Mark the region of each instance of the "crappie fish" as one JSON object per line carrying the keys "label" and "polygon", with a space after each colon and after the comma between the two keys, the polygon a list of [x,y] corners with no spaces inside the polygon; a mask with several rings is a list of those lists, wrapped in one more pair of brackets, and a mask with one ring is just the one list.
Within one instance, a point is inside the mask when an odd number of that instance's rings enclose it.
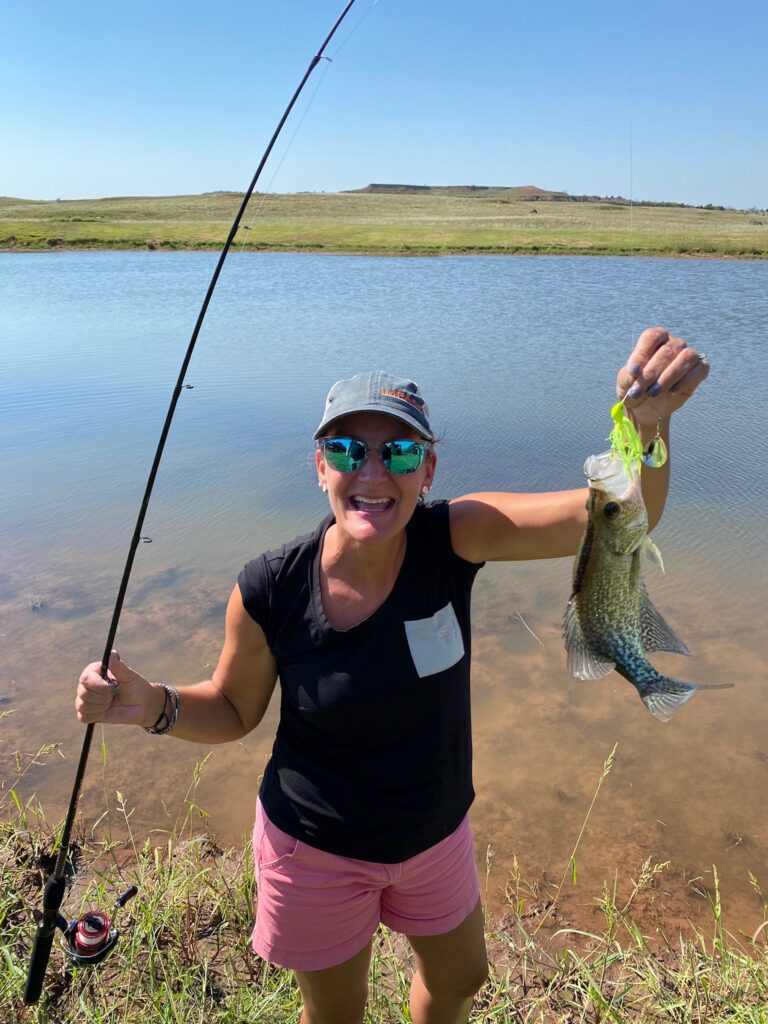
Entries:
{"label": "crappie fish", "polygon": [[646,555],[663,568],[658,550],[647,535],[648,520],[637,474],[627,470],[622,460],[608,452],[588,458],[584,468],[589,481],[588,525],[574,563],[573,586],[564,621],[564,636],[570,674],[581,679],[597,679],[615,670],[635,686],[649,711],[659,720],[666,721],[700,689],[719,689],[725,686],[696,685],[661,675],[646,658],[647,652],[666,651],[688,655],[688,648],[675,634],[651,603],[642,580],[641,561]]}

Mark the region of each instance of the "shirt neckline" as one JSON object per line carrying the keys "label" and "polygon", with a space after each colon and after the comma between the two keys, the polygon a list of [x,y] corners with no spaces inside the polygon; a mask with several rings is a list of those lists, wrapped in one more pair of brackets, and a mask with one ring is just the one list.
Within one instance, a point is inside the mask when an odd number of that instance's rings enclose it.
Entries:
{"label": "shirt neckline", "polygon": [[325,613],[320,582],[320,562],[324,539],[328,529],[336,522],[335,516],[331,513],[322,521],[316,532],[315,547],[311,563],[311,590],[316,620],[320,626],[323,633],[330,636],[344,637],[365,629],[384,613],[387,608],[396,598],[405,585],[411,573],[414,554],[414,540],[412,534],[412,525],[416,510],[406,526],[406,545],[403,560],[392,588],[382,603],[367,616],[346,629],[337,629],[331,625]]}

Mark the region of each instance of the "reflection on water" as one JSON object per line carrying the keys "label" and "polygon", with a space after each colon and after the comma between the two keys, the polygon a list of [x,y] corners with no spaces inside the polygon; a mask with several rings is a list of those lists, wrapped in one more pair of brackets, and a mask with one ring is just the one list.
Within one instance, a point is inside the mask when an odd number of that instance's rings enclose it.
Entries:
{"label": "reflection on water", "polygon": [[[119,634],[121,655],[153,678],[188,682],[209,674],[218,654],[226,598],[243,561],[314,524],[324,511],[313,480],[310,439],[328,386],[337,378],[376,365],[413,375],[426,391],[441,440],[436,495],[495,488],[530,489],[580,485],[584,457],[604,447],[614,374],[642,325],[664,322],[706,350],[714,371],[700,398],[678,417],[673,434],[673,494],[656,536],[668,572],[646,571],[652,600],[694,653],[690,660],[655,654],[656,666],[692,682],[734,682],[734,690],[699,693],[668,726],[656,722],[620,676],[583,684],[568,676],[559,628],[571,578],[569,561],[489,566],[478,577],[475,600],[474,719],[477,799],[473,813],[480,859],[492,848],[489,901],[500,901],[515,856],[526,878],[557,883],[563,875],[607,756],[619,745],[577,855],[577,886],[567,882],[567,907],[582,921],[605,879],[628,885],[645,862],[672,861],[656,891],[667,925],[704,918],[716,863],[731,926],[752,930],[762,921],[762,904],[749,882],[749,872],[768,887],[766,676],[766,441],[750,420],[768,309],[764,264],[661,260],[454,258],[438,260],[252,255],[231,258],[203,331],[160,473],[145,530],[154,543],[140,547]],[[25,792],[37,791],[51,816],[64,812],[82,736],[71,709],[74,681],[84,661],[99,657],[148,467],[184,349],[215,256],[208,254],[84,254],[0,255],[0,468],[4,485],[0,492],[0,710],[16,709],[1,722],[0,777],[11,778],[13,753],[57,741],[64,756],[29,771]],[[106,768],[93,756],[81,807],[93,821],[104,810],[104,790],[125,794],[138,834],[165,827],[181,810],[194,765],[208,748],[148,736],[138,730],[109,729]],[[249,827],[258,779],[269,753],[275,708],[255,736],[213,751],[197,797],[210,816],[206,824],[226,842],[237,842]]]}

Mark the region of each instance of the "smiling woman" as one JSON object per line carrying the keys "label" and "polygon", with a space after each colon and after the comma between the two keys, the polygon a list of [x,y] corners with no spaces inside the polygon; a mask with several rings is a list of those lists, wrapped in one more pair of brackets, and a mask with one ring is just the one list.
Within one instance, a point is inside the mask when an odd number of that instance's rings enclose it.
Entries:
{"label": "smiling woman", "polygon": [[[253,838],[258,890],[253,946],[268,961],[294,970],[304,999],[303,1024],[363,1021],[372,938],[380,922],[408,936],[417,966],[410,993],[413,1024],[464,1021],[487,970],[483,923],[468,811],[474,799],[470,718],[471,590],[478,571],[487,559],[543,558],[574,552],[586,522],[584,489],[538,494],[491,492],[426,503],[437,467],[429,409],[415,382],[377,371],[339,381],[332,387],[315,437],[317,482],[327,492],[331,511],[315,529],[247,563],[229,599],[224,646],[212,679],[181,689],[147,681],[113,653],[107,681],[94,662],[81,675],[76,708],[82,721],[137,724],[152,732],[210,744],[239,739],[260,724],[279,677],[281,696],[277,735],[261,786]],[[645,444],[706,376],[708,368],[696,352],[660,328],[643,332],[616,384]],[[658,517],[666,499],[667,474],[654,469],[642,486],[648,508]]]}
{"label": "smiling woman", "polygon": [[415,383],[379,371],[336,382],[329,393],[322,421],[315,433],[318,445],[316,458],[319,486],[327,492],[335,521],[327,532],[323,546],[320,581],[326,617],[337,629],[347,629],[370,616],[390,594],[402,565],[406,546],[406,527],[418,502],[430,489],[437,462],[432,445],[434,438],[428,420],[429,411]]}
{"label": "smiling woman", "polygon": [[375,543],[400,538],[418,499],[429,491],[436,464],[435,451],[413,438],[393,438],[393,424],[391,417],[376,413],[360,413],[341,419],[335,428],[355,436],[328,437],[318,441],[317,464],[320,488],[327,492],[336,520],[331,544],[360,542]]}

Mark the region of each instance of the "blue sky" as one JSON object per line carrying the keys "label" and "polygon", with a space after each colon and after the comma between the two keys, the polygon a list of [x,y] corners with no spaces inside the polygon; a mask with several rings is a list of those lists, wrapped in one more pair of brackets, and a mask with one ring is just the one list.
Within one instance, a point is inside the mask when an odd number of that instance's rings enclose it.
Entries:
{"label": "blue sky", "polygon": [[[764,0],[633,0],[553,0],[536,4],[513,0],[358,0],[328,52],[334,59],[319,66],[260,183],[272,191],[332,191],[361,187],[372,181],[422,184],[534,185],[571,192],[760,208],[768,207],[768,3]],[[69,0],[12,0],[3,6],[0,55],[0,194],[39,199],[196,193],[220,189],[244,190],[279,117],[306,67],[343,5],[342,0],[131,0]]]}

